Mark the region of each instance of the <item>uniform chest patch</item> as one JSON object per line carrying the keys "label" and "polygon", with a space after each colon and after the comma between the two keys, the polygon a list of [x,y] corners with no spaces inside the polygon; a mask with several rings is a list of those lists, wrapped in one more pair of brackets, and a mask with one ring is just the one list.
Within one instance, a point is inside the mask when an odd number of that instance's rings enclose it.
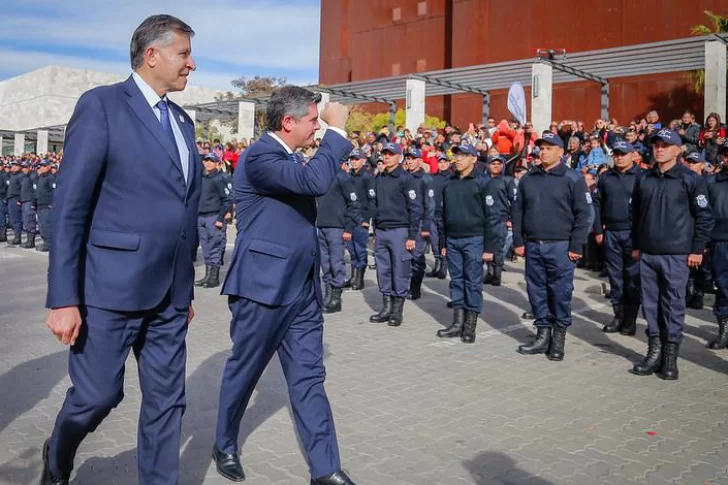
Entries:
{"label": "uniform chest patch", "polygon": [[230,195],[230,190],[227,188],[225,188],[224,191],[226,195]]}
{"label": "uniform chest patch", "polygon": [[374,189],[369,189],[368,192],[368,194],[370,198],[374,198],[376,194]]}
{"label": "uniform chest patch", "polygon": [[428,192],[428,196],[431,198],[434,197],[434,190],[430,189]]}
{"label": "uniform chest patch", "polygon": [[416,192],[413,190],[409,190],[408,193],[408,195],[411,200],[415,200],[416,198]]}
{"label": "uniform chest patch", "polygon": [[585,193],[585,196],[587,204],[592,204],[592,197],[590,193]]}
{"label": "uniform chest patch", "polygon": [[52,185],[53,190],[54,189],[56,188],[56,184],[54,182]]}
{"label": "uniform chest patch", "polygon": [[228,189],[232,190],[232,183],[228,183],[227,186]]}
{"label": "uniform chest patch", "polygon": [[35,184],[33,184],[33,190],[37,190],[37,185]]}
{"label": "uniform chest patch", "polygon": [[350,200],[353,202],[357,201],[357,196],[354,192],[350,193]]}
{"label": "uniform chest patch", "polygon": [[492,196],[491,195],[487,195],[485,199],[486,205],[489,206],[493,206],[494,204],[494,200]]}
{"label": "uniform chest patch", "polygon": [[708,201],[705,195],[701,194],[696,197],[696,201],[697,205],[701,208],[704,208],[708,206]]}

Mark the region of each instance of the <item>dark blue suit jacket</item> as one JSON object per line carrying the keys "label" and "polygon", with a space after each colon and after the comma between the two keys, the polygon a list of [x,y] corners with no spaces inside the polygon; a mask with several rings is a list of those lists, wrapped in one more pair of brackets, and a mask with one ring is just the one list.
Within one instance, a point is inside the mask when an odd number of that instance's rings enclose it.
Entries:
{"label": "dark blue suit jacket", "polygon": [[193,297],[194,255],[197,246],[196,223],[201,187],[201,160],[194,141],[194,123],[180,107],[170,102],[170,115],[174,117],[184,136],[190,153],[188,183],[184,181],[177,148],[165,134],[160,123],[132,77],[123,83],[96,88],[82,95],[68,124],[64,148],[64,158],[59,170],[53,210],[53,235],[49,264],[47,308],[55,308],[72,305],[86,305],[116,311],[138,311],[155,308],[170,291],[173,306],[180,309],[188,307]]}
{"label": "dark blue suit jacket", "polygon": [[316,197],[325,195],[339,170],[341,161],[352,149],[352,144],[338,133],[328,129],[315,156],[306,164],[294,162],[281,144],[266,133],[245,152],[234,175],[237,234],[233,257],[221,294],[239,296],[270,306],[289,305],[300,294],[309,275],[313,271],[317,297],[321,304],[319,272],[319,252],[316,226]]}

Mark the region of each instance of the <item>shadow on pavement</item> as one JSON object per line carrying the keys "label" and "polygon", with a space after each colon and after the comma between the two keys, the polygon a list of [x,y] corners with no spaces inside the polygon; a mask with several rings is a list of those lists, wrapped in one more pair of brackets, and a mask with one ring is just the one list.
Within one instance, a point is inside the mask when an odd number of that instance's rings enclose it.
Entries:
{"label": "shadow on pavement", "polygon": [[535,476],[528,472],[517,467],[515,460],[506,454],[499,452],[490,452],[487,451],[479,453],[471,459],[461,462],[465,468],[470,474],[474,484],[481,485],[512,485],[528,483],[530,485],[556,485],[552,482]]}

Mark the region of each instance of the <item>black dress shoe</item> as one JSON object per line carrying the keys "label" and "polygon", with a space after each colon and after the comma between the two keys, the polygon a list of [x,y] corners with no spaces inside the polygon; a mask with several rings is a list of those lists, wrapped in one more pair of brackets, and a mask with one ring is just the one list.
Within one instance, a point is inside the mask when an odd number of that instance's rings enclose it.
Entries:
{"label": "black dress shoe", "polygon": [[55,478],[52,474],[49,467],[48,456],[48,449],[49,443],[47,439],[43,445],[42,455],[43,465],[41,478],[40,485],[68,485],[69,483],[68,478]]}
{"label": "black dress shoe", "polygon": [[241,464],[239,454],[228,454],[222,453],[215,445],[212,456],[215,462],[218,473],[229,480],[236,482],[240,482],[245,480],[245,475]]}
{"label": "black dress shoe", "polygon": [[311,480],[311,485],[355,485],[353,481],[342,471],[338,471],[338,472]]}

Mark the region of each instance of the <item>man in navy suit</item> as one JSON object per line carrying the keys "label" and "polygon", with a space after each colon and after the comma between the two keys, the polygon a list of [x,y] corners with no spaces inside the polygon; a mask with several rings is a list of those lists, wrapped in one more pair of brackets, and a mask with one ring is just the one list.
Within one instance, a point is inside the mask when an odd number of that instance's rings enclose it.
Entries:
{"label": "man in navy suit", "polygon": [[232,318],[230,332],[234,347],[223,372],[213,458],[220,474],[233,481],[243,481],[245,477],[240,460],[238,438],[241,420],[257,382],[272,357],[277,351],[286,380],[297,430],[307,456],[313,485],[354,485],[342,470],[332,413],[324,388],[322,295],[319,277],[319,252],[316,226],[316,198],[325,195],[340,169],[340,162],[353,150],[344,130],[348,114],[346,107],[337,103],[329,104],[320,117],[329,127],[315,156],[306,163],[294,150],[311,145],[319,128],[317,104],[321,96],[295,86],[286,86],[273,93],[267,107],[266,120],[270,130],[247,150],[234,175],[237,228],[237,235],[232,262],[221,293],[228,295]]}
{"label": "man in navy suit", "polygon": [[197,247],[196,226],[202,176],[200,159],[195,147],[193,122],[179,106],[167,100],[167,93],[183,90],[195,64],[191,56],[192,28],[178,19],[164,14],[147,18],[134,32],[130,48],[133,75],[124,82],[87,91],[79,100],[67,128],[64,160],[58,175],[54,204],[53,232],[48,277],[47,307],[51,310],[46,324],[62,343],[71,345],[68,367],[72,385],[67,394],[50,439],[44,445],[41,485],[67,485],[78,446],[123,399],[125,362],[131,349],[136,357],[143,399],[138,426],[138,472],[141,485],[175,485],[178,481],[181,422],[185,407],[186,332],[193,315],[193,257]]}

